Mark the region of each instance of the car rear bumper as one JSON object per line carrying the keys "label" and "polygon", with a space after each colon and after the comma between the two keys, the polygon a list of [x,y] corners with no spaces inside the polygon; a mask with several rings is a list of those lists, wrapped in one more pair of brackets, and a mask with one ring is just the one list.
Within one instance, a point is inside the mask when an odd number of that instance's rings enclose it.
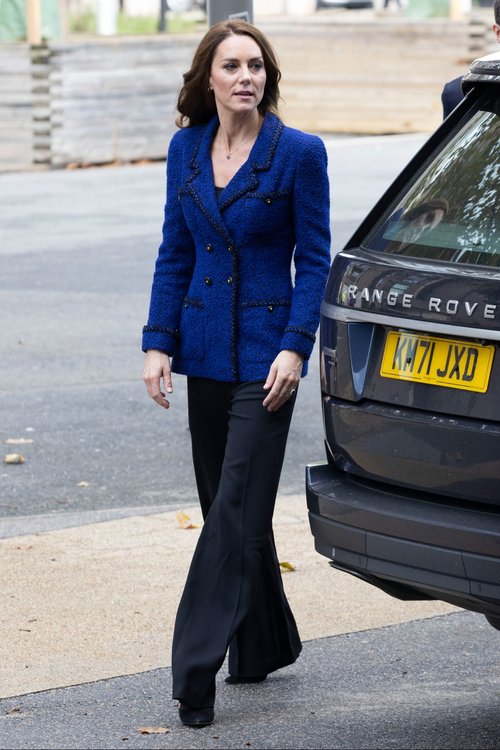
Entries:
{"label": "car rear bumper", "polygon": [[308,465],[306,472],[306,485],[310,524],[317,551],[331,559],[333,566],[354,574],[394,595],[404,599],[433,598],[445,600],[462,607],[494,616],[500,616],[500,513],[496,509],[459,507],[434,496],[425,497],[379,484],[362,481],[326,463]]}

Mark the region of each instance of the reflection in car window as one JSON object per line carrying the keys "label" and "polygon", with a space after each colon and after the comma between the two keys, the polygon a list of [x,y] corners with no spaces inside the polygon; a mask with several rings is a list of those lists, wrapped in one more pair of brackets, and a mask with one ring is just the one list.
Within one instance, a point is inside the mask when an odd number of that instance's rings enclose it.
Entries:
{"label": "reflection in car window", "polygon": [[450,262],[494,266],[500,266],[500,224],[498,220],[500,172],[500,117],[494,111],[494,102],[483,102],[483,109],[477,112],[433,159],[402,199],[390,207],[363,243],[363,247],[401,255]]}

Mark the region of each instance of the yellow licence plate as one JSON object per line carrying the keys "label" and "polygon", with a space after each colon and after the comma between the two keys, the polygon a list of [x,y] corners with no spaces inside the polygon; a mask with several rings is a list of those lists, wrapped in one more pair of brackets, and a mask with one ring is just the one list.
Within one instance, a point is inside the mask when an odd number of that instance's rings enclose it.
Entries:
{"label": "yellow licence plate", "polygon": [[380,374],[380,376],[484,393],[487,389],[494,355],[494,345],[481,345],[465,341],[440,338],[398,331],[390,331],[387,335]]}

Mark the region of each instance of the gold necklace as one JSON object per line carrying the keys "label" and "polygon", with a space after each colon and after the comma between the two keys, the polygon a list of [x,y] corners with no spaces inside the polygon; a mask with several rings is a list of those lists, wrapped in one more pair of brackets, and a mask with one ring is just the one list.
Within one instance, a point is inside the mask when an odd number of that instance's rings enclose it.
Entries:
{"label": "gold necklace", "polygon": [[[224,149],[226,153],[226,159],[230,159],[232,155],[244,145],[253,139],[257,137],[259,130],[246,140],[241,143],[236,147],[230,151],[227,148],[222,130],[221,131],[224,144]],[[260,126],[259,129],[260,131]]]}

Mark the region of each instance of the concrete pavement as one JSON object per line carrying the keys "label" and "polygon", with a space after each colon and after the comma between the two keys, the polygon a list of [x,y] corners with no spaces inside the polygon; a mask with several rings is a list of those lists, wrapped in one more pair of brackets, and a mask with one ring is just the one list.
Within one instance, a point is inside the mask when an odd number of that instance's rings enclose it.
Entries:
{"label": "concrete pavement", "polygon": [[[2,659],[1,698],[95,681],[164,667],[170,665],[170,645],[176,608],[201,523],[201,513],[197,507],[184,507],[170,512],[139,516],[8,538],[0,541],[0,568],[3,573],[3,604],[0,616],[0,641],[10,646]],[[305,498],[301,495],[279,497],[275,519],[276,540],[280,561],[291,563],[296,570],[283,572],[284,583],[304,641],[375,628],[456,611],[452,606],[436,602],[399,602],[350,576],[331,570],[326,559],[315,552],[308,525]],[[187,515],[193,528],[182,528],[177,517],[179,511]]]}

